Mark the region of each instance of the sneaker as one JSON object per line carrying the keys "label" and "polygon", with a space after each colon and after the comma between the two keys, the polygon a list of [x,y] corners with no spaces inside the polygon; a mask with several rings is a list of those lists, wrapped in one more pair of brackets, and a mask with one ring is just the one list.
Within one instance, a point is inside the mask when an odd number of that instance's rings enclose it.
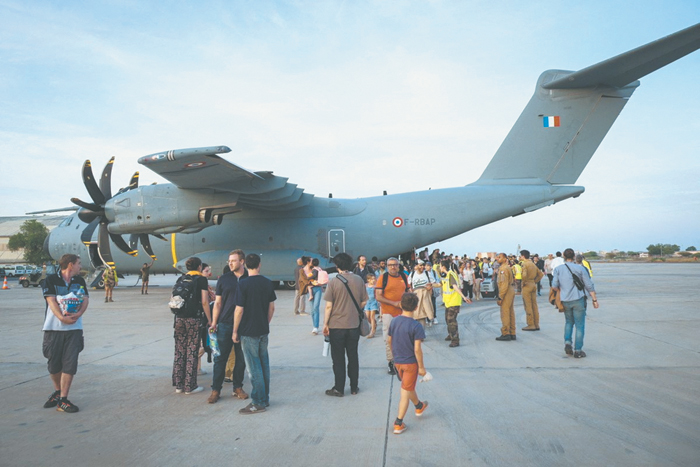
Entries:
{"label": "sneaker", "polygon": [[394,429],[393,433],[396,434],[400,434],[404,432],[407,428],[407,427],[403,421],[400,425],[394,424]]}
{"label": "sneaker", "polygon": [[585,352],[581,350],[574,352],[574,358],[585,358],[586,356]]}
{"label": "sneaker", "polygon": [[226,377],[224,378],[224,382],[228,383],[232,383],[233,382],[232,378]]}
{"label": "sneaker", "polygon": [[52,408],[57,406],[59,401],[60,401],[60,390],[55,390],[49,398],[44,405],[44,408]]}
{"label": "sneaker", "polygon": [[566,355],[572,355],[574,354],[572,348],[571,344],[570,343],[566,343],[565,346],[565,351]]}
{"label": "sneaker", "polygon": [[428,406],[428,401],[423,401],[422,403],[423,405],[421,409],[416,408],[415,411],[415,415],[418,417],[422,416],[422,415],[427,408]]}
{"label": "sneaker", "polygon": [[433,324],[439,324],[438,319],[436,318],[433,319]]}
{"label": "sneaker", "polygon": [[308,313],[304,311],[303,311],[299,313],[299,315],[304,316],[309,316],[309,313]]}
{"label": "sneaker", "polygon": [[316,328],[314,327],[311,332],[314,335],[318,335],[318,328]]}
{"label": "sneaker", "polygon": [[238,398],[239,399],[244,400],[249,398],[249,396],[241,387],[237,388],[234,388],[233,392],[232,393],[233,396]]}
{"label": "sneaker", "polygon": [[185,394],[188,395],[194,394],[200,392],[201,392],[205,389],[204,388],[200,386],[190,391],[185,391]]}
{"label": "sneaker", "polygon": [[454,342],[454,341],[450,343],[448,347],[452,348],[457,347],[460,345],[459,342]]}
{"label": "sneaker", "polygon": [[175,393],[177,394],[181,394],[183,391],[183,389],[177,388],[176,387]]}
{"label": "sneaker", "polygon": [[210,396],[207,401],[208,401],[209,404],[213,404],[217,402],[220,398],[220,391],[214,390],[212,390],[212,392]]}
{"label": "sneaker", "polygon": [[495,338],[495,340],[500,341],[511,341],[512,339],[511,335],[507,334],[504,334],[500,336]]}
{"label": "sneaker", "polygon": [[75,413],[79,411],[79,408],[66,399],[63,399],[58,402],[57,409],[57,411],[60,411],[68,413]]}
{"label": "sneaker", "polygon": [[261,405],[257,405],[253,403],[250,403],[250,404],[243,408],[239,410],[240,415],[241,414],[254,414],[263,412],[267,411],[265,407]]}
{"label": "sneaker", "polygon": [[339,391],[334,387],[325,391],[325,394],[329,396],[342,397],[344,397],[344,393]]}

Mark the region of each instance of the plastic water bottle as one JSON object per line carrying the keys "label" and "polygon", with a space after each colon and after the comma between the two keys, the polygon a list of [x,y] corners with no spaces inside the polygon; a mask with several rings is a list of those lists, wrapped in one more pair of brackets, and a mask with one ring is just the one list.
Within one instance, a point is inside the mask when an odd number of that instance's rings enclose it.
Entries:
{"label": "plastic water bottle", "polygon": [[329,353],[330,345],[330,338],[329,336],[325,336],[324,340],[324,344],[323,349],[322,356],[327,357]]}
{"label": "plastic water bottle", "polygon": [[85,291],[82,285],[79,289],[75,294],[78,299],[79,299],[81,305],[83,303],[85,294]]}
{"label": "plastic water bottle", "polygon": [[212,357],[217,357],[221,355],[221,354],[218,343],[216,331],[210,329],[208,332],[209,344],[210,349],[211,347],[212,353]]}

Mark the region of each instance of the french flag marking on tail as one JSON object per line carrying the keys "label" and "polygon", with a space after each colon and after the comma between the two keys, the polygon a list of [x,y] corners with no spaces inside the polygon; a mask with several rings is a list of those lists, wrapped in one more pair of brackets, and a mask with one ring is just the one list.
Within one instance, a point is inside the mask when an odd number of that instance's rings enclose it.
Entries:
{"label": "french flag marking on tail", "polygon": [[545,128],[558,127],[560,126],[560,116],[544,116],[543,119],[543,125]]}

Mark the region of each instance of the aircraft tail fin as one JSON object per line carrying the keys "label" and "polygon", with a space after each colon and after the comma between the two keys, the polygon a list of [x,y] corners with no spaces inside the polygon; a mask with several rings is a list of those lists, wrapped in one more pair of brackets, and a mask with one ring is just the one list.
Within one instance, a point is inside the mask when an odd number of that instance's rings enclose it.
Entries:
{"label": "aircraft tail fin", "polygon": [[700,23],[671,35],[578,71],[548,70],[540,76],[533,96],[476,184],[482,184],[511,182],[525,183],[574,184],[638,85],[638,79],[700,48]]}

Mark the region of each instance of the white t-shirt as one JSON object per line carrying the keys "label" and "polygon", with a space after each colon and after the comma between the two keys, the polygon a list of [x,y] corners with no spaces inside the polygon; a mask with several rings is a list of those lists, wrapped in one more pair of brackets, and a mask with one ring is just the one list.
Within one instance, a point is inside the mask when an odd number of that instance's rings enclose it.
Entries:
{"label": "white t-shirt", "polygon": [[556,257],[552,260],[551,265],[552,271],[565,262],[563,257]]}
{"label": "white t-shirt", "polygon": [[414,290],[418,288],[422,288],[426,287],[429,283],[433,281],[428,272],[426,271],[420,274],[414,271],[410,274],[408,278],[409,284]]}

